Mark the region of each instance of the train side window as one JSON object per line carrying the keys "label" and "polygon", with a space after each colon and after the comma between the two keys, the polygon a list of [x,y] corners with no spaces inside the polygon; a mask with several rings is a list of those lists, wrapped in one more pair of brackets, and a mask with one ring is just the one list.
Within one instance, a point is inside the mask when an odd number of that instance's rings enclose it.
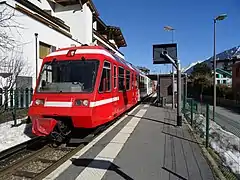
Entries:
{"label": "train side window", "polygon": [[122,67],[118,67],[118,77],[119,91],[123,91],[124,89],[124,69]]}
{"label": "train side window", "polygon": [[105,61],[104,64],[102,73],[101,80],[99,88],[99,92],[107,92],[111,91],[111,65],[110,63]]}
{"label": "train side window", "polygon": [[138,89],[140,88],[139,85],[140,87],[139,76],[140,75],[136,75],[136,85]]}
{"label": "train side window", "polygon": [[131,81],[130,76],[130,71],[128,70],[126,70],[126,90],[130,90],[130,81],[131,83],[130,79]]}
{"label": "train side window", "polygon": [[132,83],[131,81],[132,87],[133,90],[134,88],[134,82],[135,76],[134,78],[134,73],[131,73],[131,77]]}
{"label": "train side window", "polygon": [[117,71],[116,73],[117,70],[115,64],[114,66],[114,88],[118,87],[117,86]]}

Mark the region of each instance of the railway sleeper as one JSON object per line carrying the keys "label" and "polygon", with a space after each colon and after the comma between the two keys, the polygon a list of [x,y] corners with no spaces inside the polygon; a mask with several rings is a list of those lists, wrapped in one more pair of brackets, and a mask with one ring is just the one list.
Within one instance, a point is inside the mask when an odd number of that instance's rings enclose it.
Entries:
{"label": "railway sleeper", "polygon": [[20,177],[24,177],[33,179],[38,173],[30,172],[28,171],[18,170],[16,171],[12,174],[12,175]]}
{"label": "railway sleeper", "polygon": [[41,161],[43,163],[52,163],[52,164],[56,162],[57,160],[48,159],[42,158],[38,158],[37,161]]}

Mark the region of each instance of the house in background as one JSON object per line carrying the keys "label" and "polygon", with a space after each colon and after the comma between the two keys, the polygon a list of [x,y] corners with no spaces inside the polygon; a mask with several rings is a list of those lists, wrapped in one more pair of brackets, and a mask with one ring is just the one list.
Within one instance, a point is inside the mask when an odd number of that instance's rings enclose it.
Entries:
{"label": "house in background", "polygon": [[[10,12],[16,11],[15,12],[14,20],[24,28],[12,27],[10,32],[12,37],[21,44],[22,58],[27,61],[29,73],[27,74],[21,74],[18,78],[17,82],[23,82],[21,79],[27,82],[27,87],[35,87],[36,77],[40,69],[43,58],[48,54],[56,50],[57,49],[72,46],[77,46],[83,44],[89,44],[94,43],[103,46],[117,55],[124,59],[124,55],[119,50],[120,47],[126,47],[126,42],[119,27],[111,26],[107,25],[100,19],[99,14],[95,6],[91,0],[80,0],[76,1],[70,0],[6,0],[0,3],[0,9],[1,13],[5,8]],[[20,87],[20,84],[16,85]]]}
{"label": "house in background", "polygon": [[228,72],[230,71],[226,71],[220,68],[217,68],[216,71],[216,84],[222,84],[226,85],[230,87],[232,86],[232,71]]}

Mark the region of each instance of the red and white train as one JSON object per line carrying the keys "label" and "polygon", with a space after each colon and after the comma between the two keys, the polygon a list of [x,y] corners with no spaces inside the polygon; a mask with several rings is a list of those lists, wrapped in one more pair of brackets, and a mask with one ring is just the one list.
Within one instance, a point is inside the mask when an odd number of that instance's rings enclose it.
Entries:
{"label": "red and white train", "polygon": [[80,46],[60,49],[50,54],[44,58],[28,114],[32,122],[32,132],[38,136],[47,136],[54,132],[61,133],[61,137],[69,134],[73,128],[94,128],[113,120],[121,114],[137,104],[143,98],[152,94],[152,84],[150,79],[138,69],[129,63],[100,46]]}

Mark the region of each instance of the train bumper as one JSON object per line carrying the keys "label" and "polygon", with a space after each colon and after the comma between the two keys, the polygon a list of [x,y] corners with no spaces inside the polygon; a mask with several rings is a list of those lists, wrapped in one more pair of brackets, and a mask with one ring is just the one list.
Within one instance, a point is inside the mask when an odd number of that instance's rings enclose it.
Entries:
{"label": "train bumper", "polygon": [[36,118],[32,118],[32,133],[38,136],[46,136],[50,134],[53,130],[56,124],[57,124],[57,120],[56,120],[52,118],[44,118],[38,117]]}

